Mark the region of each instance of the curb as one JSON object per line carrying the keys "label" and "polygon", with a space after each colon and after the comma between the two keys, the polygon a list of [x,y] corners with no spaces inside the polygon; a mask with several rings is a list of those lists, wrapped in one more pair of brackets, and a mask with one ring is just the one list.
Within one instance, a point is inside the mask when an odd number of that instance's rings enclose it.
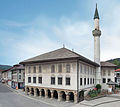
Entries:
{"label": "curb", "polygon": [[82,105],[94,107],[100,105],[109,103],[116,102],[120,101],[120,99],[112,101],[108,101],[97,104],[93,105],[84,104],[80,103]]}
{"label": "curb", "polygon": [[118,100],[117,100],[106,102],[100,103],[92,106],[94,107],[100,105],[109,103],[116,102],[120,101],[120,99]]}

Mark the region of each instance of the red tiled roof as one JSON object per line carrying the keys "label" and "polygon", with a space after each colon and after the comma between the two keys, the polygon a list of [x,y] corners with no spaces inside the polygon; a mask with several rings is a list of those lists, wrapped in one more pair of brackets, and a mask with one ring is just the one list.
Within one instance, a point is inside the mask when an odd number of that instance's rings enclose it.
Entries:
{"label": "red tiled roof", "polygon": [[119,72],[120,72],[120,69],[118,69],[114,71]]}
{"label": "red tiled roof", "polygon": [[1,73],[3,70],[0,70]]}

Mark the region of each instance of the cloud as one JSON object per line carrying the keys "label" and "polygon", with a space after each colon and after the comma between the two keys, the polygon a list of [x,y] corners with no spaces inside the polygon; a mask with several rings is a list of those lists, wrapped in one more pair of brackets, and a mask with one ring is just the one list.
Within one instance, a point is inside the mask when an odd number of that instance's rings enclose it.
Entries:
{"label": "cloud", "polygon": [[119,21],[120,15],[118,14],[120,10],[120,4],[116,2],[114,2],[112,6],[114,7],[108,11],[107,8],[103,16],[104,17],[103,20],[102,34],[101,39],[102,37],[101,44],[101,59],[103,60],[107,60],[115,58],[119,58],[120,56],[119,42],[120,38],[120,19]]}
{"label": "cloud", "polygon": [[[87,43],[81,39],[85,39],[85,35],[86,37],[87,38],[90,31],[90,27],[89,23],[80,21],[72,22],[73,21],[69,19],[64,19],[66,20],[62,20],[60,23],[60,25],[54,27],[54,31],[56,36],[58,36],[63,40],[70,43],[71,44],[75,46],[79,46],[81,41],[82,43],[84,43],[82,42]],[[69,20],[69,22],[67,21]]]}
{"label": "cloud", "polygon": [[[45,16],[41,16],[37,17],[29,22],[30,23],[22,23],[15,21],[11,21],[9,20],[2,23],[2,26],[8,27],[8,29],[1,29],[0,32],[1,37],[0,42],[0,51],[1,49],[0,55],[1,61],[6,64],[6,63],[11,64],[19,63],[21,61],[26,59],[52,50],[60,48],[64,43],[67,48],[72,49],[82,55],[92,60],[93,60],[94,52],[94,43],[92,33],[93,27],[92,29],[93,24],[93,20],[80,20],[82,19],[76,20],[73,18],[72,14],[72,17],[62,16],[58,19]],[[118,14],[120,10],[120,5],[118,2],[114,1],[111,5],[107,6],[104,6],[109,2],[108,0],[104,3],[100,1],[101,5],[99,7],[100,13],[100,19],[101,17],[100,24],[102,33],[101,38],[101,60],[105,60],[112,59],[118,57],[120,57],[119,53],[120,53],[119,47],[120,33],[120,21],[119,19],[120,15]],[[11,28],[16,28],[17,26],[17,30],[21,30],[18,32],[14,32],[16,31]],[[112,4],[112,9],[111,10],[111,6]],[[79,15],[73,17],[75,17],[79,16]]]}
{"label": "cloud", "polygon": [[[55,20],[51,20],[44,17],[44,18],[39,17],[31,22],[28,26],[24,28],[22,33],[19,34],[19,33],[12,31],[0,31],[0,35],[6,35],[4,36],[3,36],[1,41],[0,42],[0,43],[5,50],[3,53],[3,54],[7,56],[8,53],[4,54],[5,51],[6,53],[6,50],[9,50],[9,54],[12,56],[8,56],[14,61],[11,63],[15,63],[15,59],[17,64],[18,62],[34,56],[62,47],[63,44],[67,45],[67,47],[74,48],[74,50],[80,49],[82,51],[83,48],[84,52],[81,53],[87,52],[88,42],[86,42],[89,38],[84,41],[88,36],[89,34],[89,23],[85,22],[77,21],[74,22],[70,19],[61,17],[59,21],[56,23],[54,23]],[[21,25],[23,24],[17,23],[16,21],[16,25]],[[6,42],[3,42],[3,40],[6,40]],[[83,47],[84,44],[84,49]],[[53,21],[53,23],[51,22]]]}
{"label": "cloud", "polygon": [[5,20],[0,20],[2,26],[3,25],[7,27],[24,27],[28,26],[28,24],[16,22],[17,21]]}

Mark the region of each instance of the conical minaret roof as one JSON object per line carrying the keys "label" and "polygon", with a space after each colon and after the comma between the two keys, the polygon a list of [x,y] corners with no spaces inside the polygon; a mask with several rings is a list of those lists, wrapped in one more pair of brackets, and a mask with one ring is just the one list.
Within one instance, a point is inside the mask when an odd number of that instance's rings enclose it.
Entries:
{"label": "conical minaret roof", "polygon": [[94,15],[94,19],[99,19],[98,9],[97,8],[97,3],[96,5],[95,14]]}

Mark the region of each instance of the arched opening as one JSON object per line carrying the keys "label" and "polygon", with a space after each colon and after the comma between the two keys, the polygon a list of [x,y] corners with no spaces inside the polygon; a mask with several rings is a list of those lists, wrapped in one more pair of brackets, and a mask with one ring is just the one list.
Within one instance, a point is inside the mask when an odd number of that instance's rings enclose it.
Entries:
{"label": "arched opening", "polygon": [[31,95],[34,95],[34,88],[31,88]]}
{"label": "arched opening", "polygon": [[28,87],[26,89],[27,93],[28,95],[30,91]]}
{"label": "arched opening", "polygon": [[36,95],[39,96],[40,95],[39,90],[37,87],[36,91]]}
{"label": "arched opening", "polygon": [[45,92],[44,89],[41,89],[41,96],[45,97],[43,96],[45,96]]}
{"label": "arched opening", "polygon": [[56,90],[54,90],[53,97],[56,99],[58,99],[58,94]]}
{"label": "arched opening", "polygon": [[46,90],[48,91],[48,97],[51,98],[51,94],[50,90]]}
{"label": "arched opening", "polygon": [[79,101],[83,101],[84,99],[84,90],[81,90],[79,93]]}
{"label": "arched opening", "polygon": [[62,100],[64,100],[65,102],[66,98],[66,95],[64,91],[61,92],[62,96]]}
{"label": "arched opening", "polygon": [[74,102],[74,94],[75,93],[71,92],[69,94],[69,100]]}

